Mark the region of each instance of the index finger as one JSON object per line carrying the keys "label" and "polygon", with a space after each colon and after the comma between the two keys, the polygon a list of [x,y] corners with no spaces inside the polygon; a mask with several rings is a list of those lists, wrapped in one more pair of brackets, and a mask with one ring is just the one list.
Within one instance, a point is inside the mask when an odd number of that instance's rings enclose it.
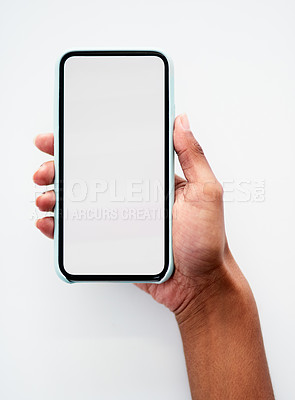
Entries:
{"label": "index finger", "polygon": [[54,137],[53,133],[47,133],[43,134],[38,134],[34,140],[36,147],[42,151],[51,155],[54,155]]}

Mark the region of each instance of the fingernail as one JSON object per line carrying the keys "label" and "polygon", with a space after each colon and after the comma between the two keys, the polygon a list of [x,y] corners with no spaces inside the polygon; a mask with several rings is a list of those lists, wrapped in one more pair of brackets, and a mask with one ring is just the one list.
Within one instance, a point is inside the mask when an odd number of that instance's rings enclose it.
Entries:
{"label": "fingernail", "polygon": [[188,118],[186,114],[185,113],[181,115],[180,118],[180,119],[183,129],[188,130],[190,129],[190,126]]}
{"label": "fingernail", "polygon": [[35,225],[39,230],[38,225],[39,219],[38,221],[38,218],[35,222]]}

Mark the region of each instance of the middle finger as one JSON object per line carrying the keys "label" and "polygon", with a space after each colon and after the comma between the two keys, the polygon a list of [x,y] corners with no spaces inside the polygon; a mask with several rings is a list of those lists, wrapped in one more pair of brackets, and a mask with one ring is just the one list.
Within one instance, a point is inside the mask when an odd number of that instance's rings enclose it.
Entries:
{"label": "middle finger", "polygon": [[49,185],[53,183],[54,181],[54,174],[55,176],[54,167],[54,161],[50,161],[43,163],[35,173],[33,176],[33,180],[36,184],[41,185]]}

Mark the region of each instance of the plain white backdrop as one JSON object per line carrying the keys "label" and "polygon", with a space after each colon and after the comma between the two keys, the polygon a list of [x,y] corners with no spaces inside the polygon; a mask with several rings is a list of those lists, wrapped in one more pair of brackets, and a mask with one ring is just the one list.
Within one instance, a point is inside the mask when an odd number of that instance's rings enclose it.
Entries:
{"label": "plain white backdrop", "polygon": [[67,285],[58,279],[53,269],[53,242],[42,236],[34,226],[35,213],[34,200],[38,190],[31,181],[34,170],[49,157],[33,148],[33,137],[40,132],[53,131],[54,68],[57,57],[65,50],[73,48],[128,47],[154,47],[166,50],[174,60],[176,113],[187,112],[193,129],[226,193],[225,211],[227,231],[232,252],[251,285],[257,301],[271,374],[277,399],[288,400],[295,398],[294,375],[295,344],[294,237],[295,213],[294,209],[295,61],[294,45],[295,31],[295,4],[292,0],[204,1],[173,0],[79,1],[14,1],[2,0],[0,13],[1,51],[0,67],[1,113],[1,206],[0,353],[0,397],[5,400],[93,399],[114,400],[185,400],[190,398],[181,341],[173,315],[134,286],[127,284],[93,284]]}

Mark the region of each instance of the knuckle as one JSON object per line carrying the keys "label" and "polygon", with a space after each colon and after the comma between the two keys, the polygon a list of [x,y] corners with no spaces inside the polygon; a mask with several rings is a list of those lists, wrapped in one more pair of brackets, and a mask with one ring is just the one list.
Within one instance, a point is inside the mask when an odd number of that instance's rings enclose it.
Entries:
{"label": "knuckle", "polygon": [[207,201],[222,201],[223,197],[223,188],[221,184],[217,181],[215,182],[209,182],[204,184],[203,190],[204,196]]}
{"label": "knuckle", "polygon": [[216,189],[216,195],[218,199],[222,199],[223,197],[224,192],[223,187],[219,182],[216,182],[216,183],[215,187],[216,185],[215,191]]}

